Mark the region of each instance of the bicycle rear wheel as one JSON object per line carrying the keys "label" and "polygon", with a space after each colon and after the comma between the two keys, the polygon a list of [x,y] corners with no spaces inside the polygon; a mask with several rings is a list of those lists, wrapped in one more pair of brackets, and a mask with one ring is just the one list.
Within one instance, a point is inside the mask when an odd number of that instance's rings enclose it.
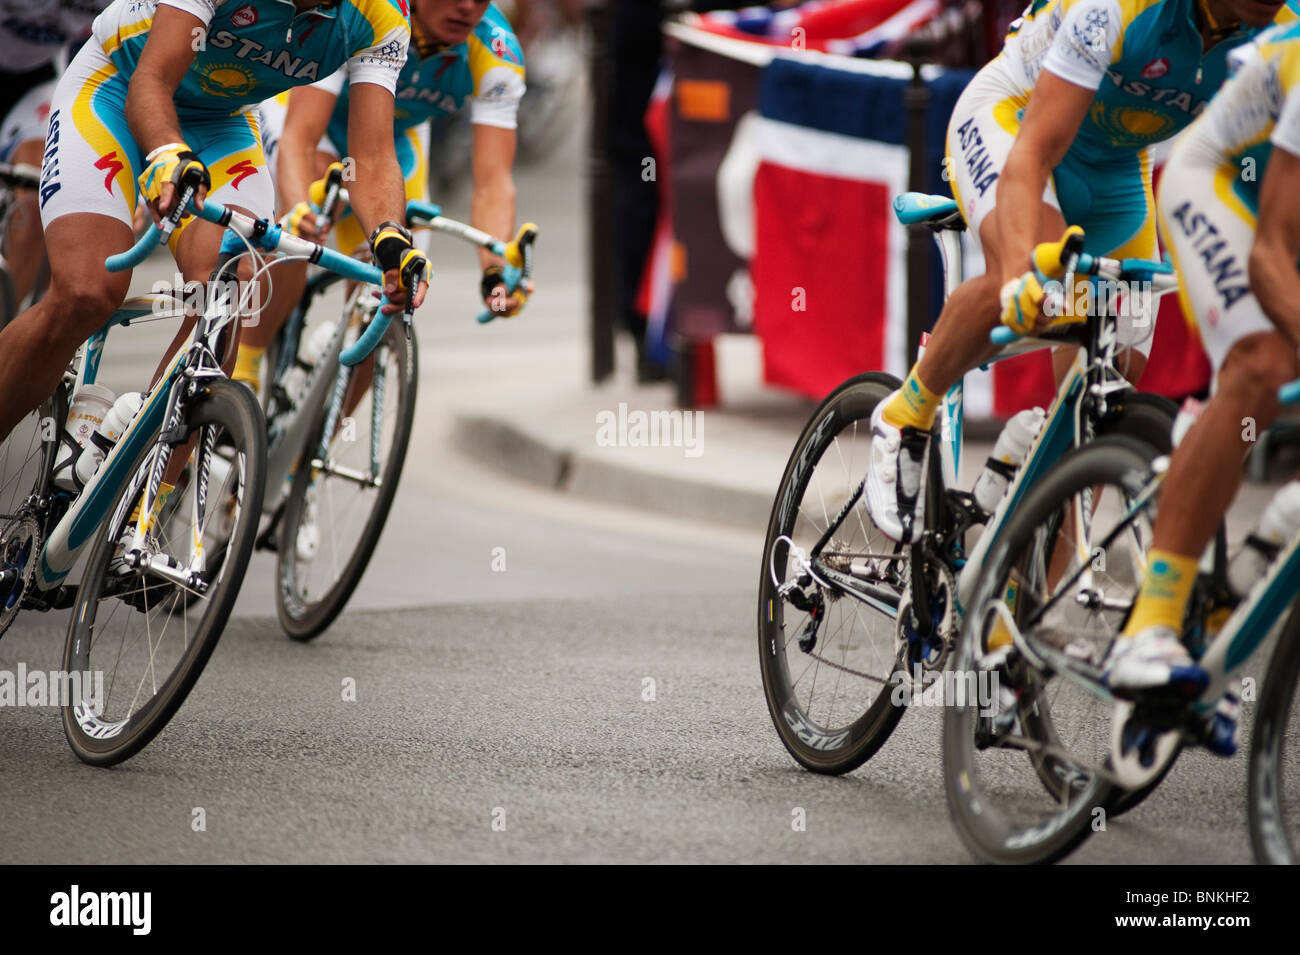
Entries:
{"label": "bicycle rear wheel", "polygon": [[[414,331],[408,339],[400,323],[391,324],[372,356],[352,369],[347,398],[332,435],[325,436],[329,408],[322,407],[313,423],[284,508],[277,550],[277,610],[282,629],[293,639],[308,641],[326,629],[343,609],[363,575],[379,539],[396,492],[410,438],[417,392],[418,362]],[[318,456],[322,444],[329,446],[324,459]]]}
{"label": "bicycle rear wheel", "polygon": [[[997,863],[1053,862],[1070,852],[1089,835],[1096,820],[1104,820],[1116,792],[1107,769],[1114,704],[1090,685],[1063,675],[1067,669],[1098,676],[1108,647],[1123,625],[1141,581],[1150,535],[1149,511],[1128,515],[1147,478],[1151,449],[1143,443],[1117,437],[1101,439],[1064,457],[1028,494],[1008,523],[985,564],[953,657],[956,673],[979,689],[945,706],[943,748],[945,787],[954,822],[964,842],[981,860]],[[1003,608],[1031,646],[1053,663],[1042,668],[1023,656],[1004,671],[980,667]],[[1018,693],[1017,729],[999,734],[992,729],[989,710],[1002,680],[1009,680]],[[1091,582],[1072,579],[1086,560]],[[1079,515],[1089,515],[1081,537]]]}
{"label": "bicycle rear wheel", "polygon": [[[76,756],[93,765],[112,765],[133,756],[157,735],[184,702],[216,645],[234,604],[252,551],[260,513],[266,470],[265,426],[254,397],[244,386],[219,377],[202,383],[187,406],[186,432],[197,439],[185,468],[206,471],[206,478],[186,481],[190,489],[206,487],[207,499],[201,524],[162,515],[146,545],[149,567],[130,566],[126,552],[133,509],[138,507],[158,443],[156,434],[132,466],[131,476],[119,490],[89,557],[68,631],[63,661],[67,674],[83,674],[76,698],[62,708],[64,731]],[[196,552],[208,554],[196,580],[181,583],[161,570],[163,563],[182,570],[195,568]],[[218,442],[228,448],[225,459],[211,451]],[[193,621],[184,609],[193,603],[199,611]],[[187,445],[178,445],[173,454],[184,453]]]}
{"label": "bicycle rear wheel", "polygon": [[1248,774],[1248,816],[1254,860],[1261,864],[1296,864],[1300,859],[1300,693],[1300,608],[1293,608],[1270,659],[1252,730]]}
{"label": "bicycle rear wheel", "polygon": [[[893,677],[899,665],[896,618],[908,573],[907,549],[892,541],[870,522],[860,497],[823,550],[821,559],[879,593],[871,605],[814,579],[791,557],[791,542],[807,555],[851,496],[868,468],[871,441],[870,418],[875,406],[899,386],[895,377],[871,372],[845,381],[815,411],[795,445],[775,499],[765,541],[759,592],[758,625],[760,663],[767,707],[782,743],[798,763],[815,772],[840,775],[861,765],[885,742],[906,709],[892,701]],[[779,586],[794,581],[797,587],[783,596]],[[791,599],[814,602],[802,610]]]}

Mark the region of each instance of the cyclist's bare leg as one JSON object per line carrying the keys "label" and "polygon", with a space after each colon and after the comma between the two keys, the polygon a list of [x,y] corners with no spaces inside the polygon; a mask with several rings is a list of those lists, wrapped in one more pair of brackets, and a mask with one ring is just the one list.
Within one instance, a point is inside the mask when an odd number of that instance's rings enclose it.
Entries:
{"label": "cyclist's bare leg", "polygon": [[[220,246],[224,230],[221,226],[201,220],[190,225],[181,236],[177,244],[175,258],[185,282],[200,282],[205,290],[219,259]],[[150,385],[156,384],[174,355],[187,344],[199,318],[195,316],[185,318],[156,369]],[[163,480],[170,485],[175,484],[189,459],[195,441],[192,437],[188,443],[175,449],[170,458]],[[237,322],[228,340],[226,354],[220,357],[224,371],[229,374],[233,368],[241,324]],[[240,262],[240,280],[251,279],[251,265],[246,258]],[[231,205],[235,211],[255,217],[255,213]]]}
{"label": "cyclist's bare leg", "polygon": [[[245,326],[240,343],[248,355],[260,359],[299,302],[305,289],[308,275],[308,264],[304,262],[285,262],[274,265],[268,274],[270,289],[264,288],[263,306],[256,322]],[[317,180],[326,175],[331,164],[338,161],[338,157],[318,149],[313,156],[313,174]]]}
{"label": "cyclist's bare leg", "polygon": [[[1000,323],[1000,248],[996,211],[987,216],[981,226],[980,234],[986,262],[986,274],[968,280],[956,289],[944,305],[917,370],[920,379],[931,392],[943,394],[968,371],[989,359],[999,349],[989,344],[988,335]],[[1066,227],[1060,211],[1049,205],[1041,204],[1039,214],[1038,239],[1043,242],[1058,240]]]}
{"label": "cyclist's bare leg", "polygon": [[1274,421],[1279,413],[1278,388],[1298,375],[1295,350],[1279,332],[1262,332],[1245,337],[1230,349],[1218,378],[1218,390],[1173,454],[1162,492],[1153,537],[1154,548],[1190,557],[1199,557],[1212,537],[1240,484],[1242,462],[1255,435]]}
{"label": "cyclist's bare leg", "polygon": [[56,251],[51,258],[51,286],[41,301],[14,319],[0,334],[0,442],[15,425],[53,392],[78,347],[105,324],[128,293],[131,272],[109,273],[104,268],[104,258],[127,249],[133,243],[130,228],[112,217],[87,213],[62,216],[51,223],[45,233],[50,248]]}
{"label": "cyclist's bare leg", "polygon": [[[34,286],[45,255],[44,236],[36,190],[17,190],[4,239],[4,254],[14,285],[14,302],[22,302]],[[15,149],[10,161],[14,164],[26,164],[41,168],[44,149],[44,140],[30,140],[22,143]]]}

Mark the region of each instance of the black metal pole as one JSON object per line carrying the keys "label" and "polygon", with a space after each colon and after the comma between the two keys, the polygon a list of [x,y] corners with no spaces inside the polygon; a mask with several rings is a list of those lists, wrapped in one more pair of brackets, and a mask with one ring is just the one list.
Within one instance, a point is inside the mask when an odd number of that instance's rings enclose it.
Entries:
{"label": "black metal pole", "polygon": [[589,30],[592,110],[588,158],[588,252],[591,296],[590,303],[590,379],[597,384],[612,375],[615,368],[614,342],[617,307],[613,260],[614,230],[608,149],[609,139],[609,9],[605,0],[587,0],[585,12]]}

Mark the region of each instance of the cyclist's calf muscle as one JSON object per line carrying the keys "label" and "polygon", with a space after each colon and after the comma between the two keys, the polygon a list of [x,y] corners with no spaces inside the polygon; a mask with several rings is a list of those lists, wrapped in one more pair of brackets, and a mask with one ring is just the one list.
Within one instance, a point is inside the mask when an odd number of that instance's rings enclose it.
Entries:
{"label": "cyclist's calf muscle", "polygon": [[103,326],[127,294],[131,273],[107,273],[103,259],[132,245],[131,229],[119,221],[100,215],[73,215],[57,218],[45,232],[51,253],[51,286],[45,298],[19,316],[0,335],[0,440],[7,436],[14,425],[52,393],[78,346]]}

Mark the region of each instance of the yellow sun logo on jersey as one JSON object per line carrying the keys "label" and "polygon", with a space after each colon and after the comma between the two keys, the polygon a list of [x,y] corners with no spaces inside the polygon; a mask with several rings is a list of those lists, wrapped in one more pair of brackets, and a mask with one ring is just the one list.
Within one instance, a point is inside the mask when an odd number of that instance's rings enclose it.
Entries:
{"label": "yellow sun logo on jersey", "polygon": [[1092,118],[1108,135],[1112,143],[1117,146],[1143,146],[1166,139],[1176,131],[1177,123],[1173,118],[1157,111],[1138,108],[1117,107],[1095,102],[1092,111]]}
{"label": "yellow sun logo on jersey", "polygon": [[247,96],[256,86],[256,76],[252,70],[240,64],[234,63],[222,63],[205,66],[200,75],[199,82],[204,91],[214,96],[237,97]]}

